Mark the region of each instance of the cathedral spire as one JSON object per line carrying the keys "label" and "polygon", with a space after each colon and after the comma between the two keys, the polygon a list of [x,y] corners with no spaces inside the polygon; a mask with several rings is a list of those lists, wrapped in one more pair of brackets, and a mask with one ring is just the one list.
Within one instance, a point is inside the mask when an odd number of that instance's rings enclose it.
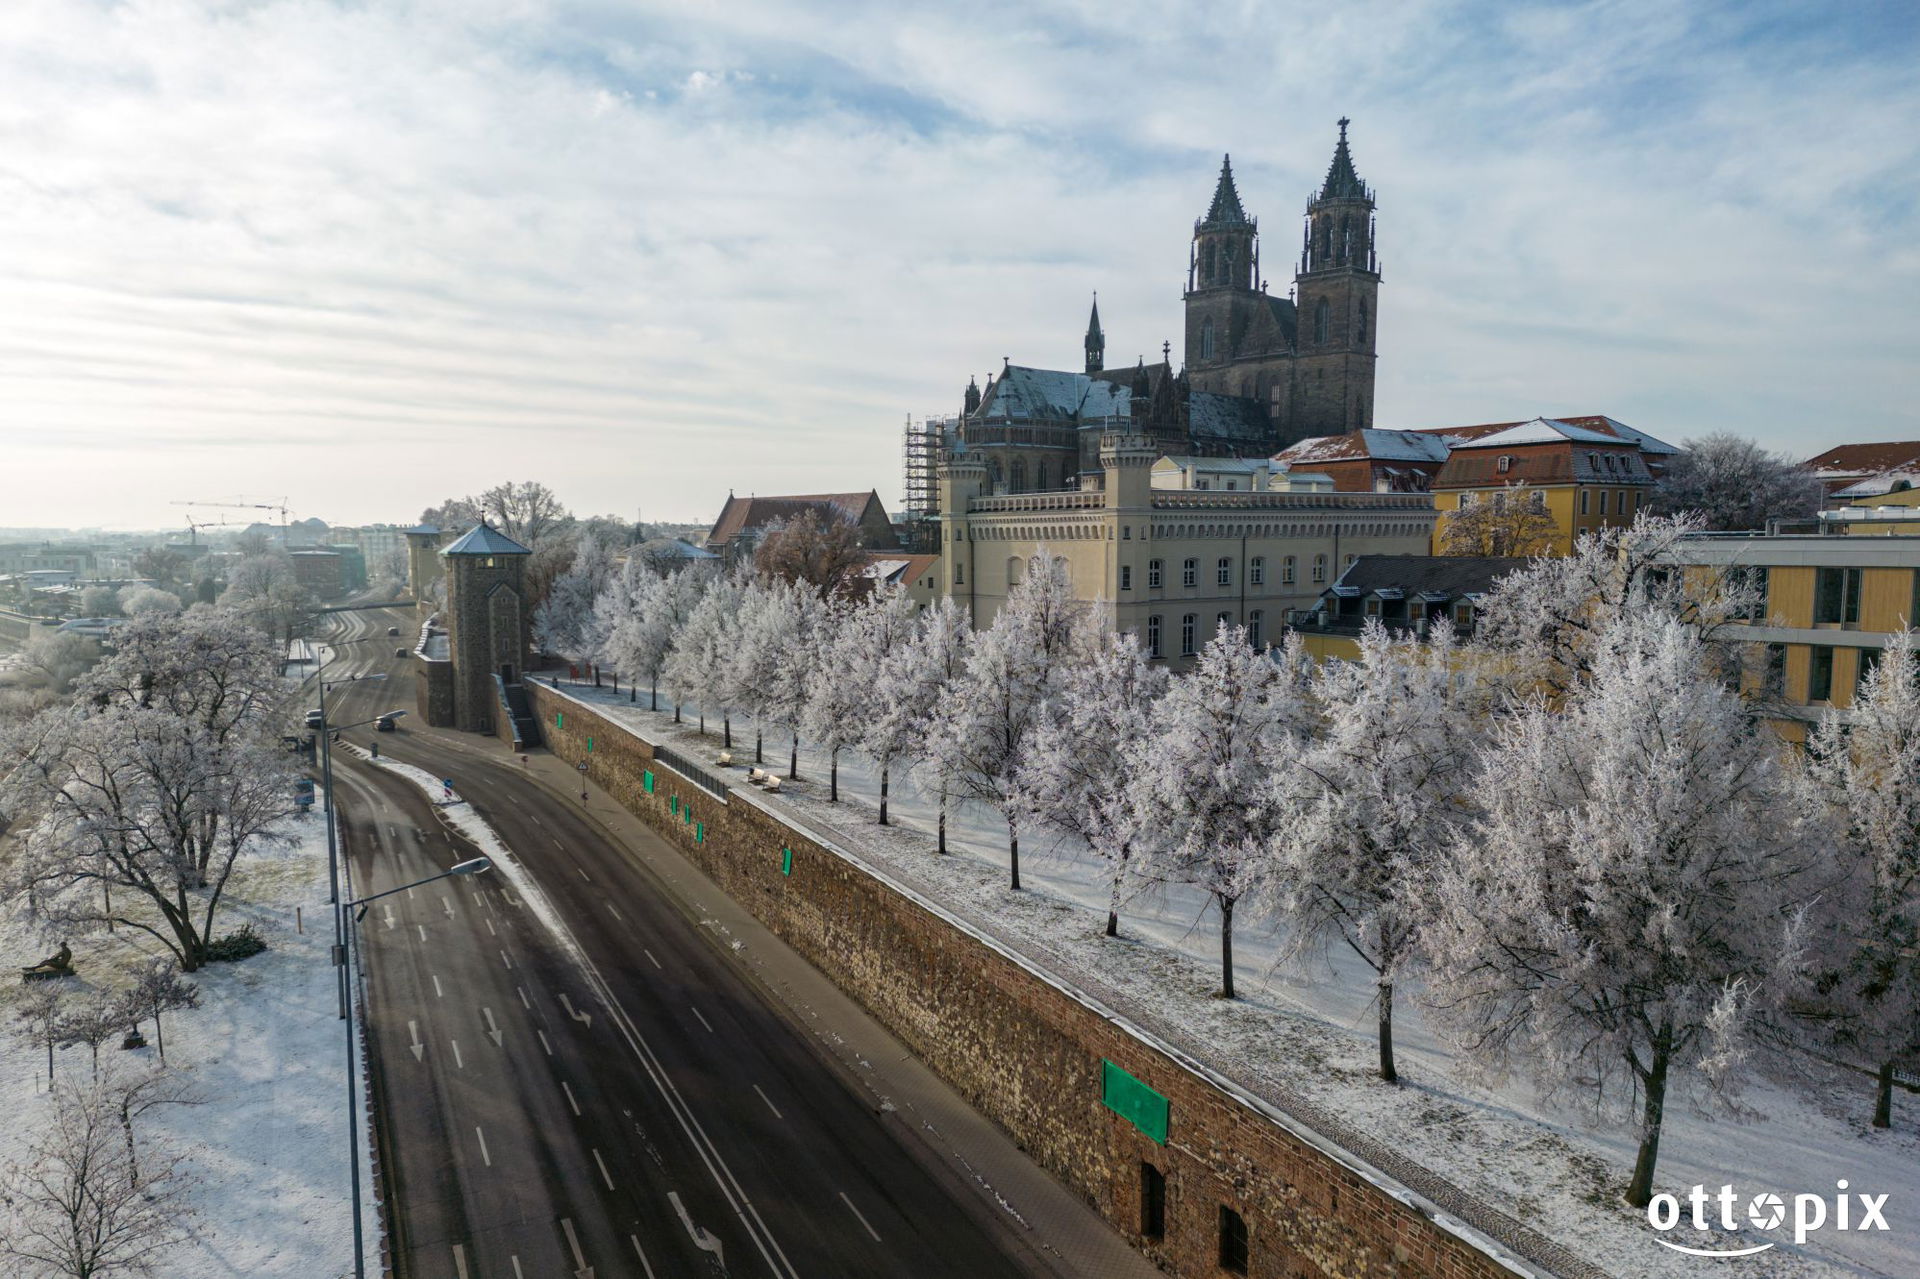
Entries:
{"label": "cathedral spire", "polygon": [[1230,165],[1230,156],[1223,154],[1223,163],[1210,206],[1203,221],[1209,223],[1245,223],[1249,221],[1239,198]]}
{"label": "cathedral spire", "polygon": [[1088,328],[1084,340],[1085,362],[1085,372],[1090,376],[1099,373],[1104,367],[1104,336],[1101,326],[1098,312],[1096,291],[1093,296],[1093,301]]}
{"label": "cathedral spire", "polygon": [[1347,130],[1350,120],[1343,116],[1338,122],[1339,136],[1334,155],[1322,188],[1317,197],[1318,200],[1348,199],[1370,199],[1370,194],[1356,172],[1348,147]]}

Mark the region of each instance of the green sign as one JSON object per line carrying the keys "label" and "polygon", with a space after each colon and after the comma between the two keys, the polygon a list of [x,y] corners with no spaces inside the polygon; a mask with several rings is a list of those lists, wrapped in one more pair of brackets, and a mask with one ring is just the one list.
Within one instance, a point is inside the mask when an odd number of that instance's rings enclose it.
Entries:
{"label": "green sign", "polygon": [[670,796],[669,805],[670,814],[678,815],[680,808],[678,796]]}
{"label": "green sign", "polygon": [[1161,1145],[1166,1145],[1169,1123],[1169,1100],[1109,1060],[1102,1059],[1103,1105],[1130,1122],[1142,1133]]}
{"label": "green sign", "polygon": [[690,803],[683,807],[683,820],[690,825],[693,821],[693,817]]}
{"label": "green sign", "polygon": [[650,794],[654,793],[655,780],[653,772],[647,771],[643,773],[643,786],[645,793]]}
{"label": "green sign", "polygon": [[782,874],[790,876],[792,872],[793,856],[790,846],[782,849]]}
{"label": "green sign", "polygon": [[555,719],[556,728],[564,727],[564,712],[556,712]]}
{"label": "green sign", "polygon": [[695,836],[696,844],[704,844],[704,823],[695,823]]}
{"label": "green sign", "polygon": [[587,740],[586,748],[589,753],[592,753],[594,746],[594,739],[590,736]]}

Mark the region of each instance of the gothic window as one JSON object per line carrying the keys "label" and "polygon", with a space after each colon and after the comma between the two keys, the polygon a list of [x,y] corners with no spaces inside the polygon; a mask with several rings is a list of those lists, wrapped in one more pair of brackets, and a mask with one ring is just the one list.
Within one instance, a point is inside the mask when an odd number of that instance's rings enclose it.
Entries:
{"label": "gothic window", "polygon": [[1368,341],[1369,329],[1369,309],[1367,304],[1364,300],[1359,303],[1358,316],[1358,341],[1363,345]]}
{"label": "gothic window", "polygon": [[1206,319],[1203,323],[1201,331],[1200,352],[1201,360],[1211,360],[1214,355],[1214,327],[1211,319]]}
{"label": "gothic window", "polygon": [[1045,460],[1037,464],[1035,487],[1037,491],[1045,492],[1049,490],[1049,468]]}
{"label": "gothic window", "polygon": [[1350,219],[1343,215],[1340,222],[1340,242],[1337,261],[1344,262],[1348,259],[1351,245],[1351,232]]}
{"label": "gothic window", "polygon": [[1233,247],[1230,243],[1222,246],[1220,278],[1217,282],[1223,285],[1231,284],[1234,270],[1234,252]]}
{"label": "gothic window", "polygon": [[1201,278],[1203,285],[1210,285],[1215,282],[1216,268],[1216,250],[1214,244],[1208,243],[1202,249],[1202,265]]}
{"label": "gothic window", "polygon": [[1330,324],[1330,306],[1327,299],[1321,297],[1316,304],[1314,312],[1314,335],[1316,344],[1324,344],[1329,340]]}
{"label": "gothic window", "polygon": [[1001,491],[1003,475],[1000,459],[996,456],[989,461],[989,487],[991,492],[996,493]]}
{"label": "gothic window", "polygon": [[1011,467],[1011,480],[1010,491],[1014,493],[1021,493],[1026,491],[1026,468],[1024,459],[1015,459]]}

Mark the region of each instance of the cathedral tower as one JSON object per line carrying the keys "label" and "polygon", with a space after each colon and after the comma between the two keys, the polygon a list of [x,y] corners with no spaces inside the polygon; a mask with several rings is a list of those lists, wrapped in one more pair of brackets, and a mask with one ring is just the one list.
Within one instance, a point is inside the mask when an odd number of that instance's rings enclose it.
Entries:
{"label": "cathedral tower", "polygon": [[1308,202],[1302,252],[1297,275],[1297,356],[1286,414],[1288,428],[1294,436],[1329,435],[1372,426],[1373,417],[1379,265],[1374,249],[1374,195],[1357,176],[1348,148],[1346,118],[1340,120],[1337,146],[1323,186]]}
{"label": "cathedral tower", "polygon": [[1224,160],[1212,200],[1206,214],[1195,222],[1186,294],[1185,363],[1197,390],[1229,390],[1224,371],[1265,308],[1259,281],[1257,221],[1244,212],[1227,156]]}
{"label": "cathedral tower", "polygon": [[1084,339],[1085,361],[1084,371],[1089,377],[1098,374],[1104,367],[1104,337],[1098,314],[1096,292],[1093,302],[1088,329]]}

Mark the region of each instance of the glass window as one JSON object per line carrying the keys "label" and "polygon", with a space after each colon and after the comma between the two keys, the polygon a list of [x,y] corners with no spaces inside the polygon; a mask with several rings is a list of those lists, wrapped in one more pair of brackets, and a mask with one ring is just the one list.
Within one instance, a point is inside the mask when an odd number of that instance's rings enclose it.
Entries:
{"label": "glass window", "polygon": [[1197,583],[1197,559],[1190,558],[1185,560],[1183,564],[1182,583],[1184,587],[1195,587]]}
{"label": "glass window", "polygon": [[1787,650],[1784,644],[1768,644],[1765,648],[1764,662],[1759,693],[1763,698],[1780,699],[1785,696],[1785,683]]}
{"label": "glass window", "polygon": [[1580,492],[1579,505],[1579,513],[1583,516],[1590,514],[1590,505],[1591,491],[1583,488]]}
{"label": "glass window", "polygon": [[1161,618],[1157,615],[1147,618],[1147,646],[1149,657],[1158,658],[1162,656],[1161,641]]}
{"label": "glass window", "polygon": [[1454,605],[1454,622],[1456,629],[1463,632],[1470,628],[1473,620],[1473,607],[1471,602],[1463,601]]}
{"label": "glass window", "polygon": [[1364,601],[1364,611],[1366,616],[1373,617],[1380,617],[1382,608],[1381,601],[1376,597],[1371,597]]}
{"label": "glass window", "polygon": [[1249,576],[1251,584],[1257,586],[1264,585],[1265,580],[1264,569],[1264,557],[1252,557],[1249,564]]}
{"label": "glass window", "polygon": [[1229,611],[1220,611],[1216,617],[1216,635],[1228,629],[1232,624],[1232,617]]}
{"label": "glass window", "polygon": [[1132,569],[1130,565],[1122,565],[1119,571],[1119,588],[1124,591],[1132,589]]}
{"label": "glass window", "polygon": [[1249,1257],[1249,1243],[1247,1227],[1243,1217],[1232,1208],[1222,1205],[1220,1209],[1219,1232],[1219,1268],[1231,1274],[1244,1275],[1248,1273]]}
{"label": "glass window", "polygon": [[[1295,583],[1295,556],[1285,556],[1282,562],[1282,584],[1290,585]],[[1920,572],[1916,572],[1916,598],[1920,600]]]}
{"label": "glass window", "polygon": [[1734,590],[1751,595],[1745,609],[1739,613],[1745,620],[1763,622],[1769,617],[1768,605],[1769,573],[1767,566],[1735,566],[1732,571],[1730,585]]}
{"label": "glass window", "polygon": [[1187,614],[1182,617],[1181,636],[1181,654],[1189,656],[1195,654],[1195,635],[1197,615],[1193,614]]}
{"label": "glass window", "polygon": [[1834,661],[1834,649],[1830,646],[1813,646],[1811,650],[1810,673],[1808,697],[1810,701],[1827,701],[1831,699]]}
{"label": "glass window", "polygon": [[1225,586],[1230,585],[1232,580],[1231,559],[1224,557],[1218,560],[1216,574],[1217,585]]}
{"label": "glass window", "polygon": [[1857,700],[1870,675],[1877,667],[1882,655],[1882,650],[1878,648],[1863,648],[1855,649],[1857,661],[1854,696]]}
{"label": "glass window", "polygon": [[954,572],[954,581],[956,585],[965,585],[965,572],[963,564],[956,562]]}
{"label": "glass window", "polygon": [[1158,559],[1149,560],[1148,571],[1148,579],[1147,584],[1150,589],[1159,589],[1162,584],[1162,561]]}
{"label": "glass window", "polygon": [[1326,581],[1327,569],[1327,556],[1323,553],[1315,556],[1313,572],[1313,582],[1322,583]]}
{"label": "glass window", "polygon": [[1249,645],[1256,650],[1264,648],[1262,631],[1263,623],[1263,610],[1253,610],[1248,613],[1246,623]]}
{"label": "glass window", "polygon": [[1599,507],[1598,514],[1603,518],[1608,514],[1608,491],[1604,490],[1599,490]]}
{"label": "glass window", "polygon": [[1861,571],[1857,568],[1823,568],[1816,569],[1814,623],[1854,624],[1858,622],[1861,581]]}

